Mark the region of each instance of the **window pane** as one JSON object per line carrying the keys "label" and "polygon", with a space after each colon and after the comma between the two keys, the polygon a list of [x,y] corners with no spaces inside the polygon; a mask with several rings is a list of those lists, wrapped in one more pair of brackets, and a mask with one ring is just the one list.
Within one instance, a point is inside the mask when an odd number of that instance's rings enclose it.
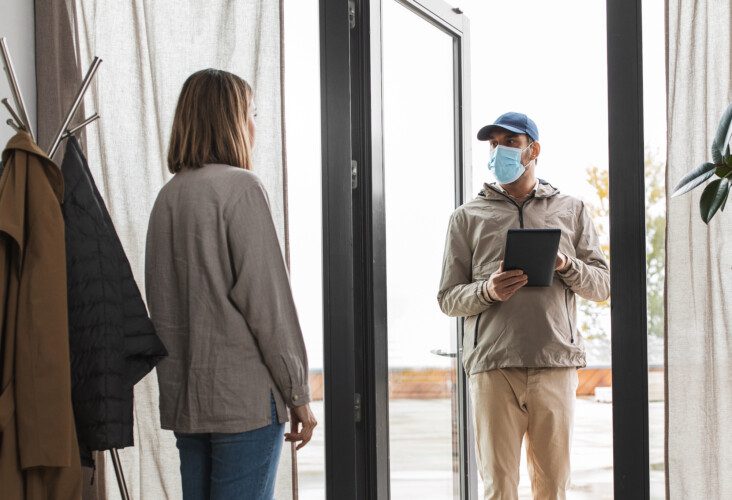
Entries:
{"label": "window pane", "polygon": [[642,5],[643,31],[643,63],[645,158],[646,204],[646,243],[648,331],[648,372],[650,464],[650,498],[655,499],[665,499],[664,435],[665,431],[664,402],[664,323],[665,233],[666,109],[665,32],[665,5],[663,0],[644,0]]}
{"label": "window pane", "polygon": [[[290,279],[309,358],[310,382],[313,399],[311,406],[318,422],[312,441],[297,453],[298,491],[300,500],[321,500],[325,498],[325,421],[323,409],[323,320],[321,170],[319,7],[317,0],[284,0],[285,68],[285,108],[288,202],[290,256]],[[290,454],[290,447],[287,442],[283,448],[283,454]]]}
{"label": "window pane", "polygon": [[447,223],[455,205],[455,162],[453,68],[453,42],[452,37],[392,0],[383,3],[383,89],[388,335],[390,377],[390,470],[392,498],[452,498],[456,491],[459,462],[456,452],[457,424],[454,408],[456,365],[449,353],[455,353],[455,320],[442,315],[436,301]]}

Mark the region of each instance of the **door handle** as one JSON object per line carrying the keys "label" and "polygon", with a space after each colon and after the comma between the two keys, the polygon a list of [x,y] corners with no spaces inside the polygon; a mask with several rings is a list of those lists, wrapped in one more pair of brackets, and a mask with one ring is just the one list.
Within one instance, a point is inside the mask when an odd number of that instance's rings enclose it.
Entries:
{"label": "door handle", "polygon": [[441,349],[433,349],[429,352],[438,356],[454,358],[457,357],[457,353],[453,353],[444,351]]}

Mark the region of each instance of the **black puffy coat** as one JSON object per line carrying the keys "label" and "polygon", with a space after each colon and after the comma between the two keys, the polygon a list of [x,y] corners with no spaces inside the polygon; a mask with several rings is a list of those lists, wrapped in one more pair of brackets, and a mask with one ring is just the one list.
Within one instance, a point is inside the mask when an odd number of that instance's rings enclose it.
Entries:
{"label": "black puffy coat", "polygon": [[133,387],[168,353],[155,332],[123,249],[103,200],[98,191],[78,141],[72,136],[68,141],[62,165],[65,187],[63,210],[66,232],[70,353],[71,357],[72,399],[82,461],[83,465],[92,466],[91,451],[133,446]]}

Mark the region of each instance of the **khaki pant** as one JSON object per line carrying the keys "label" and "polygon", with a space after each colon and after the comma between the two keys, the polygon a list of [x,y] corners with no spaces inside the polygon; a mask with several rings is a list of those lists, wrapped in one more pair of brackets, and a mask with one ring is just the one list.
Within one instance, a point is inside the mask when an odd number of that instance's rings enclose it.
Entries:
{"label": "khaki pant", "polygon": [[577,370],[573,368],[504,368],[470,375],[470,389],[473,405],[473,414],[477,445],[479,468],[485,487],[484,492],[486,500],[518,500],[519,469],[522,443],[525,433],[528,467],[534,499],[564,499],[570,480],[570,454],[576,390],[578,381]]}

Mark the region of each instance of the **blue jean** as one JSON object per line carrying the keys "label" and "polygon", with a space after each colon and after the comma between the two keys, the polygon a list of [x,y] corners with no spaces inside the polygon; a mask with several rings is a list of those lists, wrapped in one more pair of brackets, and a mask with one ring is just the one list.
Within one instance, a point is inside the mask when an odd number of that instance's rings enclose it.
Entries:
{"label": "blue jean", "polygon": [[276,473],[283,440],[284,424],[278,424],[275,404],[272,400],[272,424],[255,430],[239,433],[215,433],[193,434],[175,433],[180,458],[183,495],[183,500],[273,500]]}

